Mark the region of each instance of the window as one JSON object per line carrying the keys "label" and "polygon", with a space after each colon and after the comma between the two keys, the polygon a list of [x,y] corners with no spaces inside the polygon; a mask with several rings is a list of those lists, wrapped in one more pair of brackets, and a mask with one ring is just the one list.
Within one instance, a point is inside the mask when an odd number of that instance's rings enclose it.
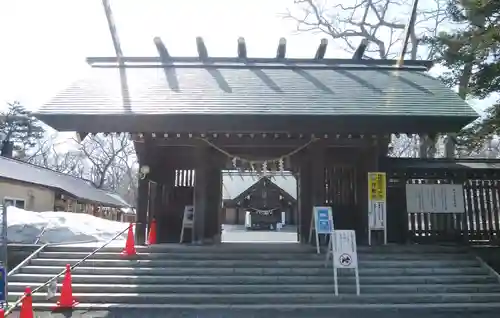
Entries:
{"label": "window", "polygon": [[5,198],[5,203],[7,207],[10,206],[15,206],[16,208],[25,209],[25,200],[21,199]]}

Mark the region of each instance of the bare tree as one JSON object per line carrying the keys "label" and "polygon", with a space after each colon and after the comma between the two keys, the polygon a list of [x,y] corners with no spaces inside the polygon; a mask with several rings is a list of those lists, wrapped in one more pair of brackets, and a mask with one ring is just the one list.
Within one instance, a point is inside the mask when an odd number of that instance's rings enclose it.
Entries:
{"label": "bare tree", "polygon": [[127,170],[132,163],[125,164],[125,162],[134,160],[135,151],[132,143],[127,134],[111,134],[107,135],[99,134],[87,136],[79,145],[79,151],[83,161],[85,162],[87,179],[91,181],[97,188],[109,189],[114,191],[122,181],[123,175],[129,173]]}
{"label": "bare tree", "polygon": [[[402,40],[409,15],[411,5],[409,0],[353,0],[348,2],[337,0],[294,0],[295,7],[289,10],[283,17],[297,22],[297,32],[319,32],[327,35],[331,38],[343,49],[350,53],[354,52],[362,39],[367,39],[370,44],[365,54],[380,58],[393,58],[399,53],[400,49],[398,45]],[[425,0],[420,2],[420,8],[414,27],[411,31],[408,53],[411,59],[423,58],[419,54],[420,39],[425,35],[430,36],[437,32],[438,26],[444,22],[446,18],[445,6],[446,0]],[[429,50],[425,49],[420,52],[426,57],[431,56]]]}
{"label": "bare tree", "polygon": [[[400,44],[403,38],[410,14],[411,6],[411,0],[353,0],[348,2],[339,0],[294,0],[295,7],[289,10],[283,17],[297,22],[297,32],[317,32],[325,34],[344,50],[350,53],[355,52],[361,40],[366,39],[369,44],[365,53],[368,57],[385,59],[394,57],[401,52]],[[446,0],[421,0],[414,27],[410,29],[410,38],[406,58],[414,59],[428,59],[435,54],[430,48],[421,44],[420,39],[436,35],[439,30],[439,26],[444,23],[447,17],[446,12]],[[435,151],[434,140],[424,137],[402,135],[398,137],[392,136],[388,155],[393,156],[418,156],[418,142],[422,148],[426,148],[426,156],[431,156]]]}
{"label": "bare tree", "polygon": [[85,167],[83,158],[80,152],[73,149],[70,140],[59,140],[57,134],[53,134],[43,139],[39,139],[34,146],[19,159],[37,165],[59,172],[71,175],[77,177],[83,178],[85,174]]}

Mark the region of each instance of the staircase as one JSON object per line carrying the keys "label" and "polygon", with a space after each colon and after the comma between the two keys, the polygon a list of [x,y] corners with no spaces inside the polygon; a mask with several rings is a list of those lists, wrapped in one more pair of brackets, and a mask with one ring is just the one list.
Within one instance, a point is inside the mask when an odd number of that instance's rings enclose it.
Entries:
{"label": "staircase", "polygon": [[[313,248],[296,244],[234,244],[215,246],[164,246],[138,247],[138,258],[133,260],[122,259],[119,254],[120,248],[108,247],[75,269],[72,276],[74,294],[83,309],[95,309],[112,307],[143,308],[158,308],[174,310],[204,310],[239,309],[243,310],[358,309],[418,308],[467,310],[474,309],[495,308],[500,311],[500,282],[472,255],[456,247],[410,246],[359,247],[359,256],[361,295],[355,296],[355,282],[353,273],[339,272],[339,296],[335,298],[331,261],[325,269],[324,254],[316,255]],[[26,286],[37,287],[44,283],[62,270],[67,263],[73,264],[93,251],[90,247],[50,246],[16,274],[10,277],[8,282],[9,300],[14,301],[22,295]],[[33,295],[34,307],[40,309],[54,307],[55,300],[48,301],[45,290]]]}

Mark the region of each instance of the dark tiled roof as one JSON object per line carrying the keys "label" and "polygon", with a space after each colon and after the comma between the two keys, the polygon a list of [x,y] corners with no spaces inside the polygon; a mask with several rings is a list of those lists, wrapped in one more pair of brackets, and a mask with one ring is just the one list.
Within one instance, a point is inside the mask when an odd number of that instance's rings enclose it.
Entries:
{"label": "dark tiled roof", "polygon": [[3,157],[0,156],[0,178],[5,178],[18,181],[35,184],[64,191],[79,199],[102,204],[106,206],[112,206],[121,207],[128,206],[121,200],[119,200],[103,191],[92,186],[87,181],[48,169],[16,160]]}
{"label": "dark tiled roof", "polygon": [[[277,62],[248,67],[241,63],[204,65],[200,63],[187,63],[166,67],[151,66],[125,67],[122,72],[125,76],[120,77],[120,70],[115,67],[94,67],[89,77],[76,82],[38,110],[38,115],[63,114],[123,114],[132,112],[136,114],[196,114],[321,115],[359,115],[477,117],[477,113],[455,93],[438,81],[426,74],[424,67],[418,67],[396,70],[386,66],[378,68],[364,65],[343,65],[281,64]],[[122,92],[121,79],[126,79],[127,89]]]}

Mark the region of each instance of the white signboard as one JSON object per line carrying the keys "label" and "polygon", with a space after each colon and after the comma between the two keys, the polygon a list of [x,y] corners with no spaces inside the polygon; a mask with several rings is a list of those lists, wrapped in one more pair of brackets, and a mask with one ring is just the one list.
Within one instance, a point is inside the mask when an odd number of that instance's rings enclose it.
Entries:
{"label": "white signboard", "polygon": [[380,201],[370,201],[369,204],[369,222],[370,230],[385,230],[385,226],[386,206],[386,202]]}
{"label": "white signboard", "polygon": [[356,287],[357,295],[360,295],[360,290],[358,266],[358,262],[356,238],[355,231],[353,230],[333,230],[327,255],[327,264],[331,254],[332,260],[335,289],[335,295],[338,295],[338,285],[337,270],[342,269],[354,269],[356,280]]}
{"label": "white signboard", "polygon": [[357,251],[356,242],[355,231],[351,230],[337,230],[333,231],[332,246],[333,259],[333,263],[334,267],[339,268],[357,268],[358,263],[357,258]]}
{"label": "white signboard", "polygon": [[406,184],[406,197],[407,213],[465,213],[463,186],[458,184]]}
{"label": "white signboard", "polygon": [[184,232],[186,228],[191,229],[193,228],[194,220],[194,206],[190,205],[185,207],[183,215],[182,226],[180,237],[180,242],[181,244],[184,240]]}

